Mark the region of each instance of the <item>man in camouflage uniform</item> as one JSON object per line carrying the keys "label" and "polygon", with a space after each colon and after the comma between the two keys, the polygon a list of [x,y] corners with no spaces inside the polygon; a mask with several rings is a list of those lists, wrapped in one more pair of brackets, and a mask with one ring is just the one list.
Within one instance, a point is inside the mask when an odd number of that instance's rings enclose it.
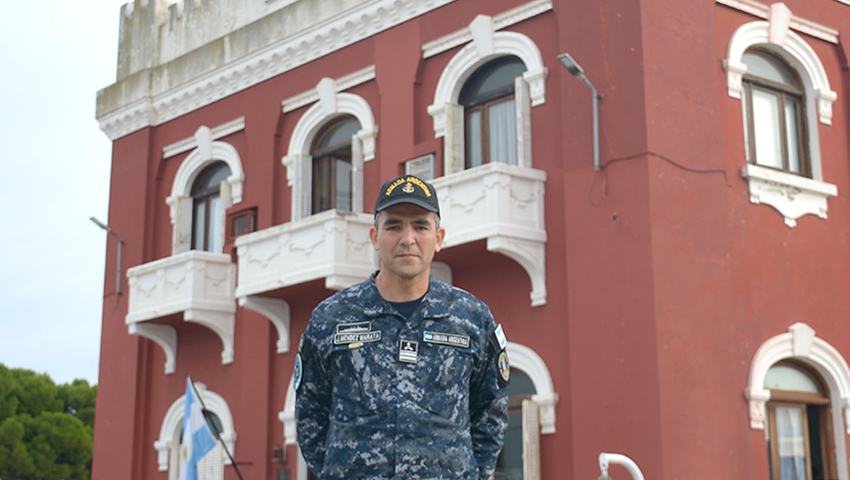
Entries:
{"label": "man in camouflage uniform", "polygon": [[369,235],[381,259],[381,268],[366,281],[342,291],[322,302],[314,311],[299,348],[294,379],[298,441],[305,460],[320,479],[489,479],[494,471],[507,426],[507,386],[509,369],[505,348],[506,338],[485,304],[467,292],[436,280],[429,272],[434,254],[440,250],[446,229],[439,227],[439,206],[433,186],[413,176],[403,176],[385,183],[376,202],[376,222]]}

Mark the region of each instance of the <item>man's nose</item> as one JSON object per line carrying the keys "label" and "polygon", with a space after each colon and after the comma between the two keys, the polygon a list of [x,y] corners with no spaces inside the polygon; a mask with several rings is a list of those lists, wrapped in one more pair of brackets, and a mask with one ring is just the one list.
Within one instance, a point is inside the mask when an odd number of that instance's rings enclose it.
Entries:
{"label": "man's nose", "polygon": [[402,244],[407,245],[411,245],[415,243],[415,239],[414,230],[411,226],[405,226],[402,230],[401,236],[401,240]]}

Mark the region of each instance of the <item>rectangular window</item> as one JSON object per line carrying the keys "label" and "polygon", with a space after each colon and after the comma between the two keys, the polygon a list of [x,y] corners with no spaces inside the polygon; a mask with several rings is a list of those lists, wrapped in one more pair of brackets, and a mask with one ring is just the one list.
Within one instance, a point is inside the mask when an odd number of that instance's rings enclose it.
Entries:
{"label": "rectangular window", "polygon": [[257,213],[256,208],[233,213],[230,218],[230,238],[232,239],[238,236],[256,231],[256,215]]}

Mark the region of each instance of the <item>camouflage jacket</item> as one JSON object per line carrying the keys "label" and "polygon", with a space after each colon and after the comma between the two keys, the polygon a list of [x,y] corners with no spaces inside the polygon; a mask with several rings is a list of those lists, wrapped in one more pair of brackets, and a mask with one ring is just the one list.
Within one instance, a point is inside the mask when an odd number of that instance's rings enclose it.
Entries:
{"label": "camouflage jacket", "polygon": [[418,308],[405,320],[378,292],[373,275],[369,280],[334,294],[315,309],[300,344],[295,373],[297,435],[303,458],[320,479],[489,479],[495,468],[507,427],[507,395],[508,367],[504,336],[495,323],[488,307],[469,293],[431,278],[429,289]]}

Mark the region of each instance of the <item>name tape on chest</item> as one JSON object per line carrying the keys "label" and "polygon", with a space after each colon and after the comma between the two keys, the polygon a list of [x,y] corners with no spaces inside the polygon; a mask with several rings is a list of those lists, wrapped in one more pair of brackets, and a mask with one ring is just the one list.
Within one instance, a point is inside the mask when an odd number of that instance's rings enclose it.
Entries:
{"label": "name tape on chest", "polygon": [[470,337],[459,335],[434,332],[429,332],[425,331],[423,336],[423,340],[428,343],[438,344],[465,348],[470,348]]}
{"label": "name tape on chest", "polygon": [[364,332],[368,332],[372,330],[371,323],[372,322],[367,321],[361,322],[346,324],[338,324],[336,327],[336,333],[349,333]]}
{"label": "name tape on chest", "polygon": [[350,344],[358,342],[363,343],[376,342],[381,340],[382,331],[371,331],[367,332],[347,333],[338,333],[334,335],[334,344],[337,345]]}

